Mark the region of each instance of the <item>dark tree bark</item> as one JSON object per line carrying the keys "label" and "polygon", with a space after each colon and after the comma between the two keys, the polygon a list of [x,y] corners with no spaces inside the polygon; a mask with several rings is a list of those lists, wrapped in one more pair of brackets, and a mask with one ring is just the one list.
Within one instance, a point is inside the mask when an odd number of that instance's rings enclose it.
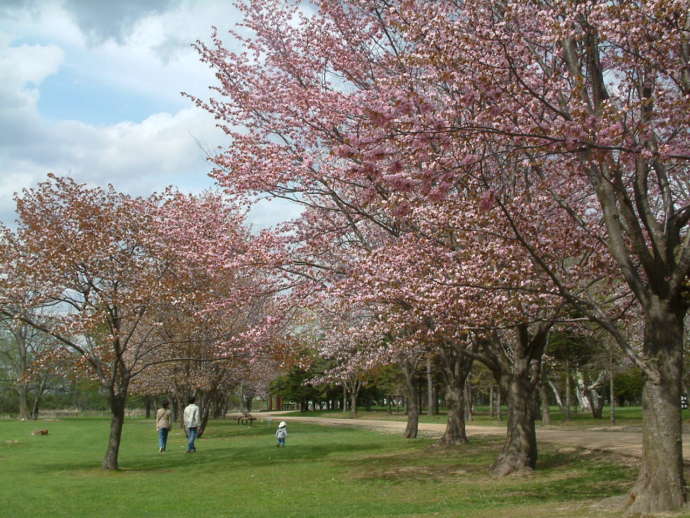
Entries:
{"label": "dark tree bark", "polygon": [[434,415],[434,404],[435,396],[433,379],[432,362],[430,357],[427,357],[426,362],[427,391],[427,412],[429,416]]}
{"label": "dark tree bark", "polygon": [[37,396],[34,399],[32,406],[31,413],[31,419],[33,420],[37,420],[38,418],[39,411],[40,407],[40,402],[41,398]]}
{"label": "dark tree bark", "polygon": [[494,391],[494,386],[493,383],[490,387],[489,396],[489,417],[494,417],[494,408],[495,404]]}
{"label": "dark tree bark", "polygon": [[357,403],[358,391],[352,390],[350,393],[350,405],[351,417],[354,418],[357,416]]}
{"label": "dark tree bark", "polygon": [[404,384],[407,406],[407,421],[404,436],[406,438],[416,438],[418,433],[419,409],[417,402],[415,380],[416,362],[411,362],[406,360],[402,362],[401,369],[403,373]]}
{"label": "dark tree bark", "polygon": [[215,390],[211,391],[203,392],[199,399],[200,415],[200,425],[198,431],[197,438],[201,438],[206,430],[209,420],[210,415],[211,401],[215,396]]}
{"label": "dark tree bark", "polygon": [[534,408],[536,388],[539,382],[539,375],[541,371],[541,363],[551,323],[541,323],[531,333],[528,324],[517,326],[516,339],[512,340],[512,353],[506,356],[507,344],[500,345],[500,336],[495,335],[494,342],[484,342],[484,354],[480,358],[494,374],[499,386],[507,395],[508,410],[507,433],[503,448],[492,468],[492,472],[499,476],[532,471],[536,467],[537,451]]}
{"label": "dark tree bark", "polygon": [[115,470],[119,469],[118,460],[119,450],[124,422],[127,396],[127,390],[126,387],[118,392],[112,391],[109,396],[109,401],[111,412],[111,419],[110,432],[105,456],[102,465],[103,469],[110,470]]}
{"label": "dark tree bark", "polygon": [[440,412],[440,400],[439,402],[440,396],[439,398],[440,386],[437,382],[434,386],[434,415],[438,415]]}
{"label": "dark tree bark", "polygon": [[25,380],[21,379],[28,371],[30,364],[28,341],[29,326],[24,325],[15,325],[9,327],[16,344],[18,374],[20,379],[16,385],[16,391],[18,396],[19,410],[19,419],[26,420],[31,418],[29,404],[29,383]]}
{"label": "dark tree bark", "polygon": [[468,442],[466,431],[465,409],[466,405],[465,396],[465,384],[473,363],[473,358],[465,354],[461,347],[449,346],[442,348],[439,356],[441,363],[441,370],[446,386],[447,424],[443,436],[439,439],[438,444],[446,446],[464,444]]}
{"label": "dark tree bark", "polygon": [[507,436],[502,451],[492,467],[492,471],[496,476],[501,476],[533,470],[536,466],[537,456],[537,449],[534,413],[533,387],[527,376],[505,376],[501,383],[506,386],[508,405]]}
{"label": "dark tree bark", "polygon": [[642,514],[677,509],[683,506],[687,497],[683,468],[682,445],[682,416],[680,406],[680,397],[682,388],[683,342],[683,325],[684,309],[675,308],[656,300],[645,318],[644,353],[656,359],[653,375],[647,375],[643,389],[643,453],[641,469],[636,482],[630,494],[627,509],[628,514]]}
{"label": "dark tree bark", "polygon": [[35,393],[34,396],[31,408],[31,419],[35,420],[38,419],[39,408],[42,397],[46,389],[48,382],[48,375],[43,375],[40,379],[40,381]]}
{"label": "dark tree bark", "polygon": [[472,421],[473,417],[473,393],[471,385],[467,382],[467,378],[466,380],[464,390],[465,421]]}
{"label": "dark tree bark", "polygon": [[615,375],[614,360],[613,349],[614,348],[610,347],[609,352],[609,383],[610,405],[610,423],[614,426],[616,423],[616,402],[614,382]]}

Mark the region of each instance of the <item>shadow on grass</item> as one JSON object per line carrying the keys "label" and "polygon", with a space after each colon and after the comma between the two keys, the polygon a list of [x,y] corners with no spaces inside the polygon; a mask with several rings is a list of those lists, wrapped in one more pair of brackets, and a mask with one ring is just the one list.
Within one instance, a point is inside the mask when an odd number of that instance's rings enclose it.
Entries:
{"label": "shadow on grass", "polygon": [[536,471],[528,475],[518,475],[501,478],[492,477],[490,468],[500,449],[501,439],[488,438],[462,446],[446,448],[429,447],[391,454],[369,455],[341,462],[350,470],[350,476],[368,483],[379,482],[390,484],[437,484],[441,486],[452,485],[469,505],[484,507],[490,500],[490,505],[511,505],[552,502],[580,501],[624,494],[629,489],[637,470],[633,467],[615,462],[613,458],[597,453],[580,452],[569,455],[551,451],[544,452]]}
{"label": "shadow on grass", "polygon": [[[264,424],[260,423],[251,426],[243,425],[237,425],[233,423],[222,422],[219,424],[214,423],[204,434],[202,438],[231,438],[273,435],[277,428],[277,423],[268,423]],[[288,424],[288,433],[297,433],[301,436],[307,434],[316,434],[323,435],[361,432],[366,430],[357,429],[356,427],[327,427],[310,423],[292,422]]]}
{"label": "shadow on grass", "polygon": [[273,444],[257,446],[244,446],[233,444],[226,447],[215,447],[205,450],[203,441],[199,441],[197,453],[170,452],[162,456],[155,454],[143,459],[140,457],[133,461],[121,462],[121,469],[117,472],[108,472],[100,469],[100,465],[94,465],[93,459],[75,462],[47,464],[37,467],[36,471],[47,473],[59,472],[64,473],[90,471],[88,472],[101,471],[105,474],[110,473],[147,472],[163,472],[180,469],[202,467],[208,473],[237,470],[247,468],[258,468],[270,466],[278,466],[297,462],[325,460],[336,454],[377,450],[384,447],[380,444],[358,444],[338,443],[319,445],[298,444],[278,449]]}

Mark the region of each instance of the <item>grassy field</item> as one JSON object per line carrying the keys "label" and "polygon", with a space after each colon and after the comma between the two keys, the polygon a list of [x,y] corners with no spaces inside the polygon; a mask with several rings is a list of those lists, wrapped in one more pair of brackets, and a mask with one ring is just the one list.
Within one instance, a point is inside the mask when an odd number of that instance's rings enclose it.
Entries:
{"label": "grassy field", "polygon": [[[278,450],[274,445],[274,427],[260,423],[252,427],[235,424],[232,420],[212,422],[206,436],[198,442],[198,454],[184,454],[184,435],[177,429],[171,435],[168,453],[159,456],[152,421],[132,418],[126,423],[120,459],[122,470],[108,473],[99,468],[107,437],[108,419],[76,418],[53,422],[0,421],[0,516],[19,517],[223,517],[327,518],[352,517],[547,517],[616,516],[620,498],[610,498],[625,494],[635,476],[635,468],[610,456],[594,453],[579,455],[542,447],[538,472],[528,477],[513,477],[499,480],[488,476],[488,469],[501,445],[500,439],[475,438],[469,446],[441,450],[425,439],[409,440],[368,431],[289,423],[288,447]],[[31,436],[32,429],[48,427],[48,436]]]}
{"label": "grassy field", "polygon": [[[133,418],[126,423],[120,458],[122,470],[108,473],[99,468],[107,437],[108,419],[78,418],[52,422],[0,421],[0,515],[10,517],[149,517],[332,517],[483,517],[506,516],[515,518],[617,516],[615,495],[623,495],[634,479],[635,469],[616,459],[598,454],[581,455],[541,449],[540,468],[532,477],[497,480],[488,475],[488,469],[501,445],[499,439],[476,439],[468,446],[450,450],[435,448],[428,439],[411,441],[374,432],[291,423],[287,448],[275,449],[272,426],[258,424],[252,427],[238,425],[229,420],[213,422],[195,455],[184,454],[184,435],[177,430],[172,433],[168,453],[159,456],[152,421]],[[48,436],[31,436],[31,429],[48,427]]]}

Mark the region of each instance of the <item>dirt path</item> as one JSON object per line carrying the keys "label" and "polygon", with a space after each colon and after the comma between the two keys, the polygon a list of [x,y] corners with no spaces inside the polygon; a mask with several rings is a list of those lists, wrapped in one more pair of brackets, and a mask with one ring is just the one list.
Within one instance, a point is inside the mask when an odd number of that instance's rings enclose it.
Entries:
{"label": "dirt path", "polygon": [[[642,432],[625,430],[620,427],[604,427],[566,430],[553,427],[537,427],[537,440],[555,443],[564,446],[583,448],[593,450],[606,450],[625,455],[641,457],[642,443]],[[343,419],[316,417],[304,417],[296,416],[289,413],[271,412],[267,413],[256,414],[260,419],[272,421],[280,420],[305,422],[331,426],[349,426],[363,428],[390,433],[403,434],[406,422],[381,420],[357,419]],[[496,426],[487,426],[467,425],[467,432],[471,439],[471,435],[505,435],[505,428]],[[445,424],[427,423],[419,423],[419,434],[430,437],[440,437],[445,429]],[[683,444],[684,458],[690,459],[690,434],[683,434]]]}

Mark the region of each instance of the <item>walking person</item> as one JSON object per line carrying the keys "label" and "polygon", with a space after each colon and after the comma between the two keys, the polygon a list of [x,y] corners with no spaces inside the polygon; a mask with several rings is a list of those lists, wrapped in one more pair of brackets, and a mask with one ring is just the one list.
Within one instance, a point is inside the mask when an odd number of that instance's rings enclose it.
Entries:
{"label": "walking person", "polygon": [[285,421],[281,421],[275,434],[277,441],[276,447],[285,447],[285,443],[287,435],[288,435],[287,430],[287,426]]}
{"label": "walking person", "polygon": [[199,408],[195,403],[195,397],[189,397],[189,404],[185,407],[183,415],[184,419],[184,425],[187,432],[188,445],[186,453],[196,453],[195,442],[198,435],[198,431],[200,424]]}
{"label": "walking person", "polygon": [[172,413],[169,407],[169,402],[165,399],[162,403],[162,408],[157,409],[156,418],[156,429],[158,433],[159,443],[159,453],[161,454],[166,451],[168,434],[172,426]]}

